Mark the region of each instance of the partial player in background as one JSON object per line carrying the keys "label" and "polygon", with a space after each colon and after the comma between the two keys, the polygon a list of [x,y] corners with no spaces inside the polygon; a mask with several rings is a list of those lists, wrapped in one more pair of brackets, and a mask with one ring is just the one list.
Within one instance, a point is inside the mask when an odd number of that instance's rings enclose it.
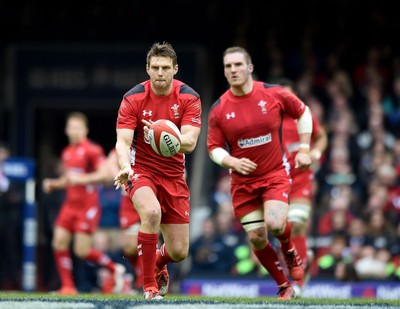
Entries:
{"label": "partial player in background", "polygon": [[[134,277],[134,289],[142,289],[143,285],[143,278],[141,269],[139,263],[137,248],[137,237],[140,226],[140,218],[129,197],[124,188],[120,188],[121,196],[119,211],[119,222],[122,232],[122,249],[124,253],[124,257],[128,259],[130,263]],[[84,184],[97,183],[108,184],[113,183],[115,175],[119,172],[119,167],[115,149],[112,149],[109,153],[105,162],[95,172],[86,174],[77,174],[71,175],[70,179],[71,183],[78,184]],[[108,286],[106,283],[105,291],[108,292]]]}
{"label": "partial player in background", "polygon": [[[200,133],[202,108],[199,94],[186,84],[173,78],[178,71],[177,56],[170,43],[154,43],[147,54],[146,69],[150,79],[138,84],[125,94],[119,109],[116,128],[117,134],[116,148],[120,169],[115,178],[116,188],[125,187],[140,217],[141,225],[138,234],[138,246],[140,263],[143,271],[144,293],[144,299],[160,299],[168,292],[169,280],[167,264],[173,262],[180,262],[187,257],[189,248],[190,192],[184,176],[185,162],[185,155],[194,151]],[[149,143],[149,128],[154,121],[164,119],[172,121],[181,131],[181,143],[179,153],[168,157],[162,156],[154,151]],[[159,234],[161,230],[164,243],[157,249]]]}
{"label": "partial player in background", "polygon": [[291,299],[295,297],[295,293],[280,264],[279,256],[268,240],[268,231],[278,239],[291,277],[295,280],[302,280],[304,272],[301,259],[291,238],[291,226],[287,219],[290,179],[285,165],[284,150],[280,134],[284,114],[298,120],[298,133],[301,139],[300,150],[295,159],[298,168],[306,168],[310,166],[309,146],[312,129],[311,114],[308,107],[296,96],[282,87],[270,85],[253,80],[252,74],[254,68],[249,53],[243,47],[230,47],[223,53],[224,74],[230,87],[213,105],[209,113],[207,145],[210,157],[215,163],[231,170],[231,191],[235,217],[239,219],[249,239],[254,253],[260,262],[275,280],[278,286],[278,299]]}
{"label": "partial player in background", "polygon": [[105,159],[104,149],[100,146],[87,138],[89,130],[87,117],[81,112],[73,112],[67,115],[65,130],[69,143],[62,151],[62,160],[64,171],[60,177],[52,179],[48,178],[44,179],[42,184],[44,192],[49,193],[55,190],[66,189],[66,196],[55,223],[52,244],[56,266],[61,280],[61,289],[57,290],[57,294],[73,295],[78,293],[73,277],[73,267],[70,252],[70,245],[73,241],[73,250],[77,257],[109,269],[113,275],[113,292],[119,293],[123,286],[123,276],[126,268],[122,265],[114,263],[108,256],[92,247],[93,235],[98,226],[101,214],[99,195],[96,185],[91,184],[85,185],[74,185],[68,179],[76,174],[82,175],[93,172],[101,166]]}
{"label": "partial player in background", "polygon": [[[288,152],[288,157],[290,165],[291,189],[289,196],[289,205],[288,220],[291,224],[292,228],[292,241],[295,245],[300,256],[303,261],[303,265],[305,269],[305,277],[301,280],[295,280],[293,285],[297,296],[300,296],[305,285],[309,279],[309,273],[308,273],[313,256],[312,251],[307,248],[307,232],[310,221],[314,191],[314,180],[315,166],[319,166],[319,164],[312,165],[311,168],[303,170],[295,167],[295,158],[300,148],[300,140],[297,128],[297,121],[286,115],[283,120],[283,138],[284,144]],[[314,164],[318,163],[328,144],[328,138],[325,129],[321,127],[316,117],[312,114],[313,127],[311,137],[311,145],[310,156]],[[288,79],[281,79],[278,83],[290,91],[295,93],[294,83]]]}

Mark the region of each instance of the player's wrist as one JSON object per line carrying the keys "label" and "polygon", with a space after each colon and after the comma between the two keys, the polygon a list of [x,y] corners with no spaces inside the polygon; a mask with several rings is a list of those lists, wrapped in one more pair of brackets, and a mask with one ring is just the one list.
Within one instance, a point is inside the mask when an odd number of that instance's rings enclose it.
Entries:
{"label": "player's wrist", "polygon": [[310,145],[307,143],[300,143],[299,145],[299,149],[304,149],[309,150],[310,149]]}
{"label": "player's wrist", "polygon": [[132,168],[131,167],[130,163],[124,163],[123,165],[122,163],[121,170],[124,170],[128,168]]}
{"label": "player's wrist", "polygon": [[321,151],[317,149],[313,149],[310,153],[310,154],[315,160],[319,160],[321,158],[322,154],[322,152]]}

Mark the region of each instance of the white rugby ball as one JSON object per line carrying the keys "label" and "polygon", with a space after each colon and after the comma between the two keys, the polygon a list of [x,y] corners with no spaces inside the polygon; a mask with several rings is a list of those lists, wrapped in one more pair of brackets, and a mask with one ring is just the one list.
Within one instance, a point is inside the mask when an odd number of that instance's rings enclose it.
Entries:
{"label": "white rugby ball", "polygon": [[178,128],[171,120],[161,119],[154,122],[150,127],[149,136],[150,144],[153,150],[158,154],[165,157],[169,157],[175,155],[180,150],[181,142],[181,134]]}

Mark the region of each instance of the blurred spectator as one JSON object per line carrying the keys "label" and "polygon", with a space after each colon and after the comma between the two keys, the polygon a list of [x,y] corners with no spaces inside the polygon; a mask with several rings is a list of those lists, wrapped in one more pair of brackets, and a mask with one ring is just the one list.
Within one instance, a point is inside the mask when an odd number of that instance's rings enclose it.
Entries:
{"label": "blurred spectator", "polygon": [[347,227],[350,223],[353,218],[353,216],[350,210],[350,199],[346,196],[341,195],[330,200],[330,208],[320,219],[318,225],[318,235],[333,235],[338,233],[345,232]]}
{"label": "blurred spectator", "polygon": [[361,256],[361,252],[364,246],[370,242],[369,236],[367,234],[367,229],[366,224],[361,218],[355,217],[350,223],[347,230],[347,237],[349,248],[349,252],[351,256],[354,260],[359,258]]}
{"label": "blurred spectator", "polygon": [[339,261],[336,265],[334,273],[335,274],[335,278],[339,281],[350,282],[355,282],[360,280],[356,270],[352,261],[346,261],[348,262],[343,261]]}
{"label": "blurred spectator", "polygon": [[330,251],[325,254],[321,256],[317,259],[318,271],[318,276],[326,278],[335,278],[336,267],[339,262],[344,262],[346,257],[345,250],[347,246],[347,241],[345,235],[341,234],[337,234],[333,236],[330,248]]}
{"label": "blurred spectator", "polygon": [[354,70],[353,74],[353,78],[356,89],[362,94],[366,92],[366,88],[369,84],[379,82],[383,86],[387,85],[390,76],[387,68],[382,61],[382,52],[380,48],[376,46],[372,46],[367,50],[365,58],[361,60]]}
{"label": "blurred spectator", "polygon": [[232,200],[230,190],[230,178],[229,174],[222,170],[221,174],[218,179],[216,185],[216,187],[212,195],[212,212],[214,215],[217,211],[220,205],[228,202],[229,204]]}
{"label": "blurred spectator", "polygon": [[389,127],[394,133],[398,138],[400,135],[400,76],[398,75],[393,78],[391,91],[389,95],[386,96],[383,103],[384,111],[387,116],[388,114],[388,123]]}
{"label": "blurred spectator", "polygon": [[386,219],[382,210],[373,210],[369,215],[367,219],[367,227],[369,239],[369,245],[373,246],[373,248],[378,249],[389,249],[396,241],[394,237],[395,233],[393,226],[390,221]]}
{"label": "blurred spectator", "polygon": [[400,179],[400,140],[398,137],[395,141],[393,148],[393,163],[395,167],[397,175]]}
{"label": "blurred spectator", "polygon": [[355,261],[354,265],[357,275],[361,279],[386,279],[391,274],[388,273],[390,260],[391,257],[390,252],[385,249],[381,249],[377,250],[372,246],[365,246],[362,251],[359,260]]}
{"label": "blurred spectator", "polygon": [[[219,233],[217,228],[215,218],[210,217],[203,221],[203,234],[193,242],[190,247],[190,251],[192,264],[191,269],[191,274],[202,275],[212,274],[215,275],[223,275],[230,274],[235,262],[234,247],[229,242],[230,240],[228,236]],[[237,245],[238,243],[233,244]]]}
{"label": "blurred spectator", "polygon": [[384,211],[386,216],[392,219],[392,222],[397,222],[400,217],[400,185],[395,167],[391,164],[387,163],[384,163],[377,168],[376,177],[377,179],[387,192],[386,197],[383,201],[383,206],[379,209]]}

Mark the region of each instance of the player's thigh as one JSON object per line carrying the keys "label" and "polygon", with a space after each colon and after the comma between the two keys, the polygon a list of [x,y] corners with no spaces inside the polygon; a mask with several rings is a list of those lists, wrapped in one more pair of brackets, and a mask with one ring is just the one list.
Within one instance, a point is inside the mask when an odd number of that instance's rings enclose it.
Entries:
{"label": "player's thigh", "polygon": [[161,216],[161,209],[160,204],[154,191],[154,189],[149,186],[143,186],[138,188],[133,195],[132,200],[135,207],[140,216],[141,220],[145,219],[150,214],[156,214]]}
{"label": "player's thigh", "polygon": [[54,233],[52,243],[53,248],[57,249],[58,250],[68,250],[69,248],[70,243],[72,239],[72,233],[68,230],[65,228],[60,226],[56,226],[54,230]]}
{"label": "player's thigh", "polygon": [[89,233],[83,233],[79,232],[74,235],[74,242],[73,249],[75,254],[80,257],[85,257],[88,255],[93,243],[93,235]]}
{"label": "player's thigh", "polygon": [[161,224],[161,230],[165,245],[170,256],[175,260],[179,260],[183,259],[187,256],[189,249],[189,224]]}

